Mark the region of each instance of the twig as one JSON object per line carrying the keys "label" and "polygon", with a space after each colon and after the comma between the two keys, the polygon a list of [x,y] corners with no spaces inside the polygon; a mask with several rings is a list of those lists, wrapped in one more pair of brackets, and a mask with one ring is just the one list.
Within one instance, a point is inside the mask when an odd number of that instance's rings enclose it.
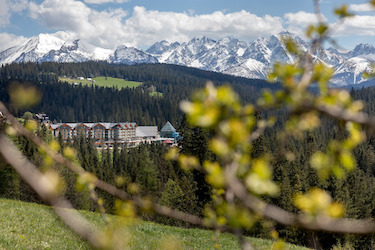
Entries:
{"label": "twig", "polygon": [[323,18],[320,8],[319,0],[314,0],[314,10],[317,17],[318,24],[319,23],[323,23]]}
{"label": "twig", "polygon": [[304,215],[297,215],[289,212],[277,206],[269,204],[250,194],[243,185],[237,178],[233,178],[228,183],[229,186],[239,200],[247,207],[252,210],[261,214],[267,218],[271,219],[283,225],[297,227],[313,231],[323,231],[335,233],[360,234],[362,235],[369,234],[375,234],[375,222],[371,219],[366,220],[364,219],[331,219],[330,217],[322,216],[318,216],[315,218]]}
{"label": "twig", "polygon": [[66,224],[81,237],[87,240],[93,247],[97,248],[102,247],[98,239],[96,234],[93,230],[93,226],[73,209],[72,205],[64,198],[60,197],[47,178],[26,158],[20,153],[12,141],[4,137],[4,135],[0,135],[0,151],[3,157],[17,172],[38,194],[43,200],[51,204],[56,213],[63,221]]}
{"label": "twig", "polygon": [[[172,209],[168,207],[163,206],[156,204],[151,204],[144,200],[139,197],[131,197],[128,193],[124,191],[119,189],[112,185],[97,178],[93,183],[96,187],[122,200],[132,200],[136,206],[146,209],[153,209],[157,214],[168,216],[172,218],[180,220],[196,225],[203,225],[203,219],[197,216]],[[76,174],[81,175],[86,173],[86,171],[78,165],[63,156],[57,152],[51,149],[48,144],[47,144],[33,133],[34,132],[29,131],[19,124],[17,120],[8,110],[2,102],[0,102],[0,110],[7,119],[12,126],[17,132],[26,137],[36,144],[40,148],[44,150],[54,161],[60,164],[65,166]]]}
{"label": "twig", "polygon": [[235,235],[236,235],[238,239],[241,244],[241,246],[242,250],[253,250],[253,248],[249,241],[245,238],[241,229],[236,229],[235,231]]}
{"label": "twig", "polygon": [[106,211],[104,207],[103,202],[100,201],[100,199],[97,194],[95,190],[95,187],[89,187],[90,196],[91,198],[95,203],[98,206],[99,210],[104,222],[108,225],[109,223],[108,217],[106,213]]}
{"label": "twig", "polygon": [[319,112],[337,120],[354,122],[373,131],[375,131],[375,119],[368,116],[368,114],[361,112],[351,112],[339,106],[335,105],[330,106],[324,105],[317,105],[310,103],[303,103],[294,111],[296,112],[307,111],[315,110]]}

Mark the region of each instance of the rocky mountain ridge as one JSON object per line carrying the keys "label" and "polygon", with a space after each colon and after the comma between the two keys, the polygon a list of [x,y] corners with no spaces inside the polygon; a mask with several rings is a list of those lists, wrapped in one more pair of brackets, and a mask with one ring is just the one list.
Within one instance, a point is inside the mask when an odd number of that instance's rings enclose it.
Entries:
{"label": "rocky mountain ridge", "polygon": [[[264,79],[275,62],[293,63],[297,59],[288,53],[280,37],[287,35],[292,37],[299,47],[305,52],[311,45],[296,35],[286,32],[279,34],[260,38],[250,42],[241,41],[237,39],[227,37],[220,40],[214,40],[206,37],[196,38],[184,43],[175,42],[171,43],[166,41],[157,42],[145,51],[136,48],[120,45],[114,51],[97,47],[82,40],[65,41],[49,34],[42,34],[31,38],[21,45],[12,47],[0,53],[0,64],[6,64],[17,62],[42,62],[46,61],[63,62],[106,61],[112,63],[124,64],[157,63],[175,64],[244,77]],[[360,44],[350,51],[343,53],[333,48],[320,51],[316,56],[317,59],[336,69],[332,83],[338,86],[343,86],[363,83],[367,81],[362,77],[362,73],[370,69],[375,60],[375,49],[373,45],[367,44]]]}

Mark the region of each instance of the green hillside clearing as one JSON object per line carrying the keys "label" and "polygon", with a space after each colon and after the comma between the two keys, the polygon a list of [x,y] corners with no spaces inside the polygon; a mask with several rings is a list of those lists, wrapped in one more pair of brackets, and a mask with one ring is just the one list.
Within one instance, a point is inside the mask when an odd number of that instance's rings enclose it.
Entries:
{"label": "green hillside clearing", "polygon": [[155,97],[163,97],[163,93],[159,92],[150,92],[150,96]]}
{"label": "green hillside clearing", "polygon": [[[46,206],[36,204],[4,199],[0,199],[0,249],[89,249],[89,245],[81,240],[62,223],[54,214],[51,208]],[[128,239],[126,245],[122,246],[126,249],[160,249],[167,244],[174,244],[184,249],[213,249],[214,232],[208,230],[194,229],[186,229],[161,225],[154,223],[131,219],[126,219],[115,216],[110,216],[111,221],[125,225],[121,236]],[[239,246],[234,236],[227,234],[221,234],[219,239],[220,249],[239,249]],[[105,225],[99,214],[86,211],[79,212],[99,228],[103,228]],[[252,238],[250,240],[255,249],[271,249],[272,245],[272,241]],[[286,249],[305,249],[303,248],[288,244]]]}
{"label": "green hillside clearing", "polygon": [[93,81],[89,81],[86,77],[84,80],[79,80],[75,78],[67,78],[59,77],[60,82],[61,81],[65,81],[71,84],[78,83],[79,85],[81,82],[83,86],[84,85],[93,86],[91,85],[102,87],[114,87],[119,89],[126,88],[135,88],[141,85],[142,84],[141,82],[131,81],[127,81],[123,79],[116,78],[110,77],[100,77],[92,78]]}

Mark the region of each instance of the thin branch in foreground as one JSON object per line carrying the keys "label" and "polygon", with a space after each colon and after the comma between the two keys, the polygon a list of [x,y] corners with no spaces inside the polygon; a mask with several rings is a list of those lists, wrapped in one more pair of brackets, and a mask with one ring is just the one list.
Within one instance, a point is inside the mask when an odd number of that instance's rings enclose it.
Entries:
{"label": "thin branch in foreground", "polygon": [[109,220],[104,207],[103,203],[98,196],[94,188],[95,187],[89,187],[90,197],[95,203],[98,207],[103,220],[107,225],[109,224]]}
{"label": "thin branch in foreground", "polygon": [[354,122],[365,127],[369,129],[373,132],[375,131],[375,119],[370,117],[369,116],[369,115],[363,112],[351,112],[343,108],[336,105],[334,106],[321,105],[317,105],[305,103],[300,106],[296,111],[315,110],[321,113],[333,118],[337,120]]}
{"label": "thin branch in foreground", "polygon": [[234,193],[237,198],[242,201],[245,206],[252,210],[261,214],[265,217],[273,220],[283,225],[296,227],[313,231],[323,231],[335,233],[354,234],[366,235],[367,234],[375,234],[375,222],[371,219],[335,219],[325,216],[318,216],[314,218],[306,215],[297,215],[289,212],[277,206],[269,204],[248,193],[242,183],[237,178],[233,178],[228,182],[229,187]]}
{"label": "thin branch in foreground", "polygon": [[[132,200],[135,205],[141,208],[149,210],[151,209],[158,214],[166,216],[192,224],[197,225],[203,225],[203,219],[197,216],[172,209],[171,208],[148,202],[143,199],[139,197],[132,197],[126,192],[108,183],[96,178],[93,184],[97,188],[102,190],[122,200]],[[28,130],[20,124],[17,120],[8,110],[2,102],[0,102],[0,110],[14,129],[20,134],[24,136],[30,140],[34,143],[40,148],[44,150],[48,156],[49,156],[56,162],[67,167],[71,171],[79,175],[85,174],[86,172],[83,168],[78,165],[50,148],[48,144],[43,141],[32,132]]]}
{"label": "thin branch in foreground", "polygon": [[42,199],[52,205],[55,212],[62,220],[67,225],[76,233],[81,237],[87,240],[93,247],[98,248],[102,247],[95,231],[93,231],[93,225],[80,215],[67,200],[59,196],[45,175],[42,174],[27,158],[22,155],[11,140],[0,134],[0,152],[4,158],[16,171],[37,193]]}

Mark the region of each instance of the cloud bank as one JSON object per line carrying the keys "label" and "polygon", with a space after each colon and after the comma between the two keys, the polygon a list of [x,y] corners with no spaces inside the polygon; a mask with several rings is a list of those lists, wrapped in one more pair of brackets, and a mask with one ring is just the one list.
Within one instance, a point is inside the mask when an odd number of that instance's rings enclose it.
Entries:
{"label": "cloud bank", "polygon": [[360,16],[358,15],[353,17],[343,20],[345,21],[341,24],[336,24],[334,35],[338,37],[341,36],[351,36],[355,35],[360,36],[374,36],[375,34],[375,16],[370,16],[368,15],[364,16]]}
{"label": "cloud bank", "polygon": [[215,12],[211,14],[201,15],[191,15],[187,13],[164,12],[147,10],[143,7],[135,7],[131,17],[125,21],[123,29],[125,34],[131,34],[131,44],[138,44],[141,42],[151,44],[157,41],[165,40],[170,41],[187,41],[194,37],[207,36],[213,38],[221,38],[227,36],[233,36],[245,40],[251,40],[260,36],[273,34],[283,30],[280,18],[268,16],[260,17],[245,11],[230,13],[226,14],[220,11]]}
{"label": "cloud bank", "polygon": [[60,30],[73,34],[77,37],[88,41],[95,45],[108,48],[112,48],[115,44],[119,44],[125,37],[123,30],[123,20],[126,15],[127,17],[127,12],[121,9],[113,9],[100,11],[90,8],[84,3],[79,1],[69,0],[62,1],[58,0],[45,0],[42,4],[30,3],[29,8],[30,16],[40,22],[46,27],[51,29]]}
{"label": "cloud bank", "polygon": [[11,34],[3,32],[4,33],[0,33],[0,42],[1,40],[0,47],[0,52],[5,50],[13,46],[21,45],[21,44],[27,40],[28,39],[22,36],[18,36]]}
{"label": "cloud bank", "polygon": [[[163,12],[152,10],[148,10],[143,7],[136,6],[129,17],[128,12],[121,9],[113,9],[98,11],[91,8],[81,1],[69,0],[62,1],[56,0],[45,0],[42,4],[30,3],[29,8],[30,16],[42,23],[45,27],[75,33],[86,40],[96,45],[111,48],[120,44],[139,47],[150,45],[160,40],[177,41],[186,41],[194,37],[203,35],[215,38],[220,38],[226,36],[232,36],[246,40],[251,40],[263,35],[269,35],[279,32],[283,30],[281,18],[268,15],[261,17],[246,11],[235,12],[227,14],[219,11],[210,14],[200,15],[196,15],[189,13]],[[85,2],[95,3],[104,2],[107,0],[86,0]]]}
{"label": "cloud bank", "polygon": [[113,3],[123,3],[131,1],[129,0],[84,0],[85,3],[90,4],[98,4]]}
{"label": "cloud bank", "polygon": [[[146,48],[156,42],[163,40],[185,42],[195,37],[206,36],[216,39],[220,39],[227,36],[235,37],[241,40],[250,41],[262,36],[266,36],[287,30],[303,36],[304,30],[309,24],[316,23],[316,14],[301,11],[294,13],[287,13],[281,17],[268,15],[260,16],[245,10],[228,13],[221,11],[205,14],[196,14],[192,11],[182,12],[171,12],[145,9],[145,7],[137,6],[132,9],[114,8],[101,9],[90,6],[111,3],[121,4],[131,0],[85,0],[81,1],[75,0],[44,0],[40,3],[33,0],[0,0],[0,28],[10,26],[10,18],[15,13],[21,13],[34,19],[51,32],[60,31],[55,34],[64,39],[80,38],[97,46],[112,49],[121,44],[141,48]],[[370,15],[359,15],[344,22],[335,29],[335,36],[366,36],[375,34],[375,17]],[[353,4],[349,6],[351,10],[363,12],[370,7],[365,4]],[[14,35],[8,34],[7,39]],[[6,35],[2,32],[0,38]]]}
{"label": "cloud bank", "polygon": [[366,4],[353,4],[349,5],[349,9],[350,11],[359,12],[367,12],[374,11],[375,9],[375,7],[372,5],[368,3],[364,3]]}
{"label": "cloud bank", "polygon": [[19,13],[26,9],[28,4],[28,0],[0,0],[0,27],[5,27],[5,26],[10,24],[10,17],[15,13]]}

